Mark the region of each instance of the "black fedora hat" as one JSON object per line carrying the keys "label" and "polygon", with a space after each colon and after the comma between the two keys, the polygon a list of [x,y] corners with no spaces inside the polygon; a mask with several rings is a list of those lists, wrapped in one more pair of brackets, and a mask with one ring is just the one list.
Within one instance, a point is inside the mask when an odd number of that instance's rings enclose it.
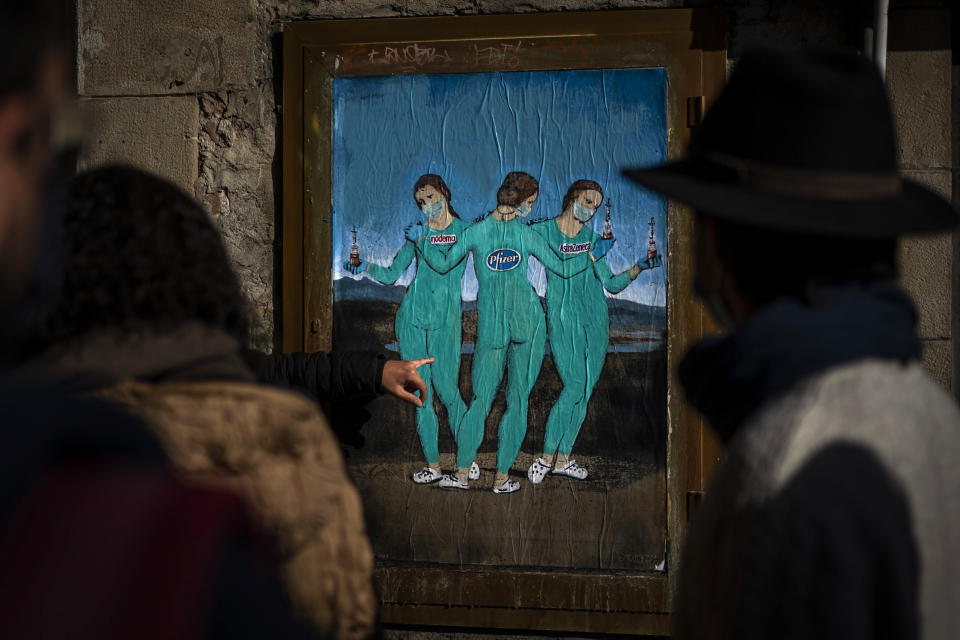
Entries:
{"label": "black fedora hat", "polygon": [[830,236],[881,237],[946,230],[957,225],[960,217],[947,201],[918,183],[898,175],[895,136],[889,104],[880,75],[872,62],[846,52],[793,52],[759,49],[743,53],[725,88],[695,132],[687,158],[655,168],[624,170],[624,175],[645,186],[691,206],[705,214],[754,226]]}

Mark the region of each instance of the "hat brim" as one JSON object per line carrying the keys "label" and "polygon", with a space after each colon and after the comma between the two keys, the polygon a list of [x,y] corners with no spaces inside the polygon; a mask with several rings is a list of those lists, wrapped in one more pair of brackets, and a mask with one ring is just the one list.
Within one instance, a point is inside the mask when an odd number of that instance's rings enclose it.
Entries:
{"label": "hat brim", "polygon": [[704,178],[701,164],[688,160],[683,160],[648,169],[627,169],[621,173],[637,183],[690,206],[701,213],[753,226],[827,236],[862,237],[891,237],[903,234],[919,234],[950,230],[960,224],[960,216],[946,200],[928,188],[910,179],[902,178],[903,187],[899,194],[891,197],[849,200],[789,196],[761,191],[739,184]]}

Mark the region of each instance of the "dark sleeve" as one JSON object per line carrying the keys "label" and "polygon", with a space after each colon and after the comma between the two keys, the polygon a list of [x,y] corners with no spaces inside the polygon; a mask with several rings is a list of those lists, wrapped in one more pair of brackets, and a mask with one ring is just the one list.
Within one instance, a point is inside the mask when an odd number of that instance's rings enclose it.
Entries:
{"label": "dark sleeve", "polygon": [[254,368],[261,382],[288,386],[305,392],[320,402],[349,400],[382,393],[381,383],[385,357],[375,352],[348,351],[344,352],[327,352],[260,355],[259,359],[248,356],[248,362],[258,362]]}
{"label": "dark sleeve", "polygon": [[910,639],[918,638],[918,560],[908,503],[900,486],[873,453],[855,444],[837,444],[824,449],[805,464],[771,502],[761,509],[744,569],[741,610],[737,616],[737,638],[843,639],[850,640],[883,638]]}

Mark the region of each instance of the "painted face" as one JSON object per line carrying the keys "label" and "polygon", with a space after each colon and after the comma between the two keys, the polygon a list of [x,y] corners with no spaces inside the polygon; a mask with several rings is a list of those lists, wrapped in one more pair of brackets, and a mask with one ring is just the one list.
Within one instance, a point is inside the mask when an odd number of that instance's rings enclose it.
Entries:
{"label": "painted face", "polygon": [[574,200],[573,205],[573,215],[581,222],[586,222],[591,219],[602,202],[603,196],[596,190],[589,189],[580,192]]}
{"label": "painted face", "polygon": [[523,201],[516,209],[516,215],[519,217],[524,217],[529,214],[538,196],[538,192],[536,192]]}
{"label": "painted face", "polygon": [[415,197],[418,204],[423,212],[428,218],[433,219],[437,218],[442,213],[445,200],[442,194],[436,188],[431,185],[426,185],[417,190]]}

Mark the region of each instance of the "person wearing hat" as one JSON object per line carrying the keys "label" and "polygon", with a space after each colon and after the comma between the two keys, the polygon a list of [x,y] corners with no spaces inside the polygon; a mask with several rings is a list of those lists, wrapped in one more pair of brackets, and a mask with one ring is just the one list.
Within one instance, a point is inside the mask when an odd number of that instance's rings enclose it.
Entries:
{"label": "person wearing hat", "polygon": [[941,197],[897,173],[895,133],[882,79],[871,62],[847,53],[759,50],[743,53],[726,87],[696,132],[687,158],[660,167],[624,171],[633,180],[690,206],[695,212],[695,289],[727,335],[705,339],[694,346],[681,362],[679,376],[689,401],[703,413],[724,442],[727,451],[691,527],[682,559],[675,605],[675,638],[960,638],[960,415],[952,398],[923,372],[914,306],[896,283],[895,242],[899,235],[952,230],[959,215]]}

